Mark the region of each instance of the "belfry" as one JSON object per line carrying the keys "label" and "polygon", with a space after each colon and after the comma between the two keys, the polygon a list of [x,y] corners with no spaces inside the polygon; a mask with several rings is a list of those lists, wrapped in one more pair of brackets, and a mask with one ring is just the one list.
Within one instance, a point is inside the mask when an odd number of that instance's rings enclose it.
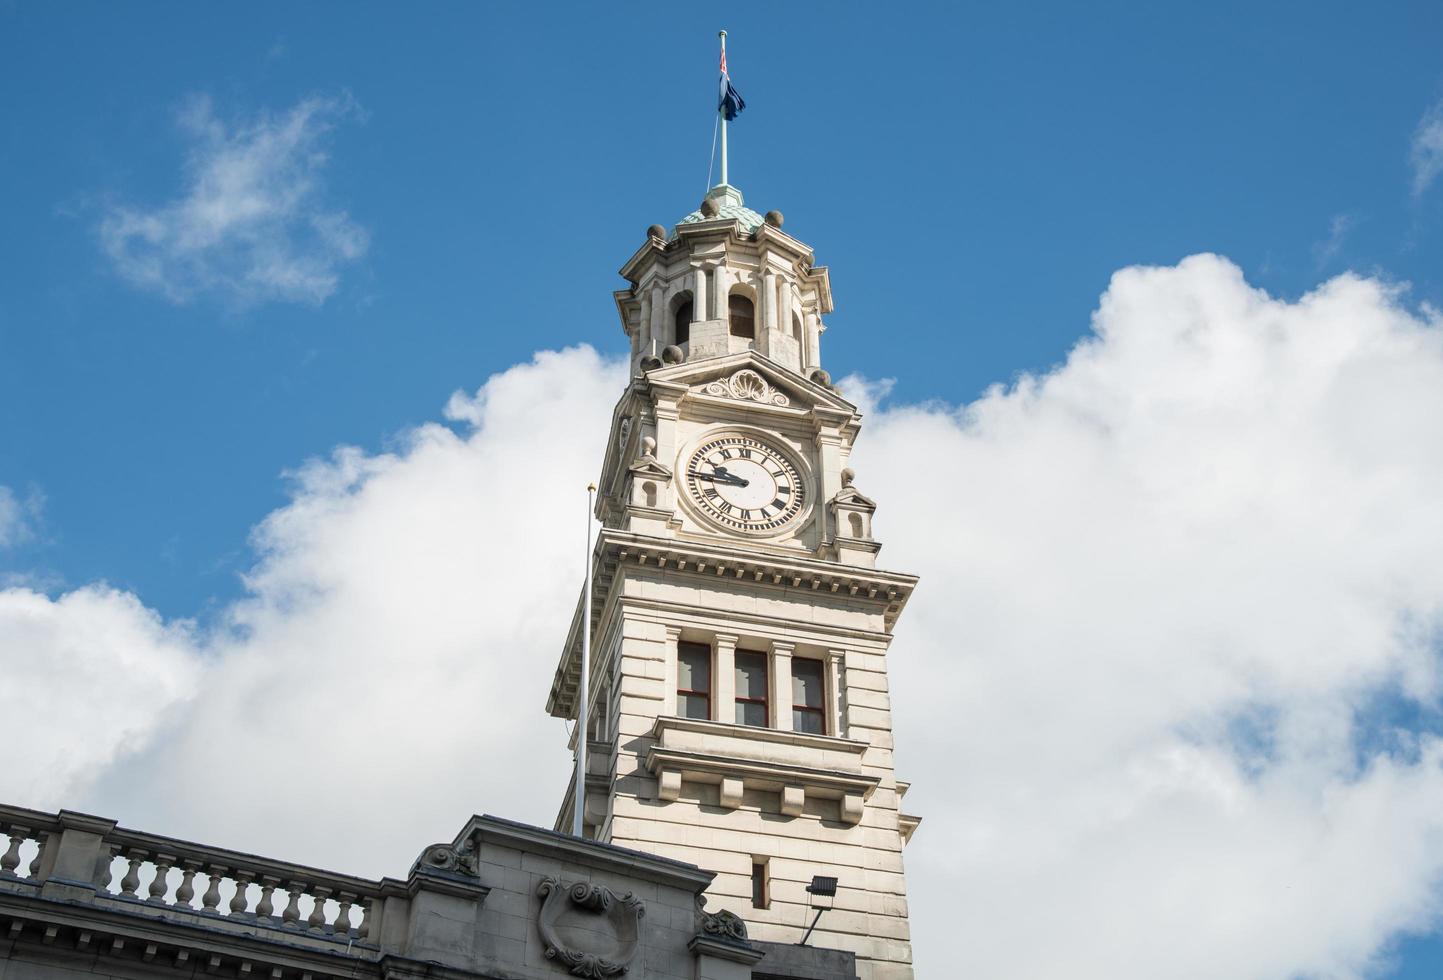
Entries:
{"label": "belfry", "polygon": [[[582,595],[562,652],[546,709],[559,718],[583,717],[587,754],[582,821],[587,837],[692,863],[718,874],[709,892],[717,904],[739,913],[756,939],[853,950],[863,979],[912,977],[903,849],[919,821],[900,809],[908,786],[895,776],[887,662],[893,627],[918,579],[879,569],[872,520],[876,505],[858,489],[847,463],[862,420],[822,368],[821,344],[832,302],[829,277],[808,246],[784,231],[782,214],[748,209],[739,190],[723,182],[671,229],[654,224],[620,271],[629,284],[614,295],[620,323],[631,345],[631,379],[615,408],[598,484],[591,595]],[[579,705],[584,603],[590,604],[588,704]],[[574,826],[574,783],[557,818],[558,831]],[[832,908],[818,916],[818,895],[835,878]]]}

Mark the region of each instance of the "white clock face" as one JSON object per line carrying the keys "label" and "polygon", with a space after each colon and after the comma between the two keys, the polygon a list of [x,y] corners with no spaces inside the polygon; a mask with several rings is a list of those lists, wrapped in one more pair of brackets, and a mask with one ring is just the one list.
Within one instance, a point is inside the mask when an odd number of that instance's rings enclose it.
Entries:
{"label": "white clock face", "polygon": [[805,500],[805,489],[800,473],[784,454],[761,440],[739,435],[721,435],[703,442],[692,454],[686,465],[686,484],[690,497],[709,519],[727,528],[752,532],[775,532],[787,526],[801,514]]}

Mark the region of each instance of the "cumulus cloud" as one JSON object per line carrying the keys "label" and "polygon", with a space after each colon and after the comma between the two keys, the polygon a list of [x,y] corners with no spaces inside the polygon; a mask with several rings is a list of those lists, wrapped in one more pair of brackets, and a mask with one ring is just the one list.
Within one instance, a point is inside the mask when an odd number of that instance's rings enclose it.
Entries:
{"label": "cumulus cloud", "polygon": [[[922,573],[922,585],[899,630],[893,661],[900,761],[917,779],[908,802],[928,819],[909,853],[920,958],[938,972],[991,977],[1361,977],[1375,964],[1387,936],[1436,921],[1443,856],[1443,745],[1428,729],[1404,727],[1391,703],[1437,712],[1443,568],[1443,330],[1400,309],[1395,292],[1374,281],[1343,275],[1293,304],[1251,289],[1233,264],[1199,255],[1173,268],[1129,269],[1116,274],[1093,320],[1094,334],[1051,374],[1025,377],[964,407],[896,408],[878,413],[855,460],[861,489],[885,504],[877,524],[888,543],[887,564]],[[947,935],[949,967],[932,944]]]}
{"label": "cumulus cloud", "polygon": [[[919,976],[1362,978],[1398,933],[1436,923],[1443,858],[1443,744],[1437,736],[1443,556],[1443,325],[1410,313],[1386,284],[1342,275],[1294,303],[1265,296],[1224,259],[1198,255],[1174,267],[1125,269],[1113,278],[1085,339],[1056,370],[990,391],[970,405],[890,406],[885,384],[851,384],[875,408],[854,458],[860,489],[879,500],[884,565],[922,574],[891,655],[901,777],[915,781],[908,805],[926,819],[907,853]],[[97,607],[129,617],[127,629],[87,627],[96,611],[67,596],[5,595],[43,620],[88,630],[90,658],[166,665],[163,654],[133,652],[110,634],[166,640],[177,680],[150,696],[75,672],[35,675],[22,690],[64,688],[77,705],[122,696],[145,709],[141,727],[115,722],[111,767],[35,769],[32,805],[79,804],[141,827],[361,872],[394,873],[477,809],[548,824],[567,778],[563,728],[541,708],[576,594],[579,510],[625,370],[585,349],[542,355],[451,401],[447,424],[420,426],[389,455],[345,449],[296,473],[292,501],[259,525],[247,595],[207,637],[163,625],[133,597],[109,595]],[[107,740],[111,723],[71,731],[31,718],[55,740]],[[59,629],[27,639],[24,656],[43,665]]]}
{"label": "cumulus cloud", "polygon": [[320,304],[337,290],[342,268],[365,254],[370,235],[345,212],[326,203],[323,178],[329,159],[327,144],[336,124],[357,114],[350,99],[311,96],[278,116],[267,112],[230,124],[218,118],[208,97],[193,98],[178,115],[178,125],[191,144],[184,168],[184,187],[178,198],[153,208],[119,204],[107,208],[97,228],[100,244],[121,278],[181,304],[206,293],[243,305],[272,301]]}
{"label": "cumulus cloud", "polygon": [[1429,109],[1420,120],[1414,132],[1411,143],[1410,160],[1413,173],[1413,192],[1416,197],[1425,192],[1443,170],[1443,99]]}
{"label": "cumulus cloud", "polygon": [[144,749],[195,692],[204,670],[186,622],[166,624],[134,596],[100,585],[75,590],[55,600],[26,588],[0,589],[0,676],[8,693],[0,724],[6,744],[24,749],[11,752],[4,768],[7,802],[37,801],[46,806],[73,805],[111,763]]}

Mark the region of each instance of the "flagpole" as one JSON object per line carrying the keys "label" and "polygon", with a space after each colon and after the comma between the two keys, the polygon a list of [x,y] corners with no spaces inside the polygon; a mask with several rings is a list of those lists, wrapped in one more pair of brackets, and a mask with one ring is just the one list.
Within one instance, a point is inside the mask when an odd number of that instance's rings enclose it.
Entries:
{"label": "flagpole", "polygon": [[[728,158],[727,135],[727,123],[724,105],[717,108],[720,116],[720,134],[721,154],[720,185],[728,185]],[[719,34],[721,53],[724,59],[726,40],[726,30],[720,30]]]}
{"label": "flagpole", "polygon": [[584,837],[584,814],[589,712],[589,673],[592,593],[592,530],[595,484],[589,482],[586,521],[586,533],[584,587],[582,600],[583,612],[580,677],[577,711],[575,788],[573,807],[573,836]]}

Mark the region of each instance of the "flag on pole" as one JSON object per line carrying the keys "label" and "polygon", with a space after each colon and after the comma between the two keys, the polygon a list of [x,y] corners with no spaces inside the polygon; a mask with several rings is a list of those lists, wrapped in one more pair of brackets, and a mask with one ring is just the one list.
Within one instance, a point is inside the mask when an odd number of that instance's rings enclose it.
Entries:
{"label": "flag on pole", "polygon": [[746,103],[730,82],[727,65],[725,48],[722,49],[720,60],[719,108],[727,121],[733,120],[745,109]]}

